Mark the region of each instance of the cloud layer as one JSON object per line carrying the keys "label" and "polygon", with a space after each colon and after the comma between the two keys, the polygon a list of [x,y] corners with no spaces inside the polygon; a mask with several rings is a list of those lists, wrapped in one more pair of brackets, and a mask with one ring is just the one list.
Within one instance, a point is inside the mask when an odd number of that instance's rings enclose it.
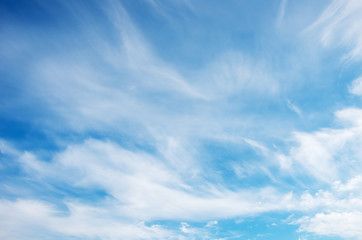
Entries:
{"label": "cloud layer", "polygon": [[[360,1],[335,0],[324,6],[319,3],[297,3],[290,1],[273,1],[261,9],[258,2],[244,3],[237,1],[222,3],[178,1],[151,1],[72,2],[37,3],[30,9],[25,1],[24,8],[7,3],[0,4],[0,61],[1,65],[0,108],[0,238],[5,239],[198,239],[313,239],[322,236],[344,239],[362,239],[360,228],[362,216],[362,149],[362,107],[358,97],[362,95],[361,73],[358,64],[362,53]],[[315,16],[307,10],[315,7],[323,10]],[[288,22],[293,23],[293,30],[288,28]],[[319,43],[329,48],[320,49]]]}

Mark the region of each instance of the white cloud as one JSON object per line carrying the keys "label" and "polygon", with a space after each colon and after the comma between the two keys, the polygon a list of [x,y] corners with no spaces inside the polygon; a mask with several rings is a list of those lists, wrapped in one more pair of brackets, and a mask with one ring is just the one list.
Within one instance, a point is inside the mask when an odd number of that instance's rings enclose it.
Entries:
{"label": "white cloud", "polygon": [[[324,128],[311,133],[303,132],[297,132],[294,134],[297,145],[291,148],[288,155],[278,154],[282,169],[297,176],[310,176],[322,182],[329,187],[319,190],[314,193],[307,191],[299,196],[293,195],[294,204],[292,204],[290,209],[299,210],[301,214],[306,216],[291,222],[300,226],[298,231],[313,233],[318,235],[337,236],[344,238],[351,238],[362,239],[362,233],[360,230],[362,215],[362,193],[361,188],[362,182],[361,171],[362,167],[361,163],[362,123],[362,110],[358,108],[346,108],[335,112],[336,122],[340,126],[337,128]],[[308,189],[314,189],[310,185]]]}
{"label": "white cloud", "polygon": [[362,96],[362,77],[360,77],[356,79],[352,81],[352,82],[349,87],[349,89],[348,87],[350,93],[358,96]]}
{"label": "white cloud", "polygon": [[185,179],[174,169],[161,160],[141,152],[136,153],[124,149],[113,143],[89,140],[83,144],[68,147],[66,151],[57,155],[52,163],[43,163],[28,157],[22,157],[24,166],[30,174],[39,176],[46,181],[53,181],[58,180],[70,185],[87,188],[100,187],[116,199],[112,203],[121,215],[128,218],[145,220],[160,219],[181,219],[200,220],[215,219],[262,212],[284,208],[284,203],[290,201],[290,196],[281,194],[271,188],[265,188],[253,190],[231,191],[220,186],[214,185],[201,178],[196,178],[192,183],[193,188],[187,183],[191,181]]}
{"label": "white cloud", "polygon": [[[331,209],[336,212],[332,219],[338,219],[358,211],[362,211],[362,203],[359,188],[362,181],[358,174],[360,167],[359,162],[348,162],[352,159],[336,159],[336,157],[345,154],[352,158],[360,159],[360,144],[361,138],[360,109],[344,109],[336,112],[337,120],[343,124],[341,129],[322,129],[313,133],[295,133],[299,145],[292,149],[289,156],[282,154],[286,170],[291,171],[290,164],[299,164],[312,176],[320,180],[330,182],[335,180],[343,174],[347,176],[355,175],[344,184],[340,181],[335,181],[332,185],[332,191],[321,190],[314,194],[307,192],[299,196],[292,193],[284,194],[272,188],[230,190],[221,185],[211,183],[205,180],[200,171],[197,178],[189,178],[184,173],[187,169],[179,169],[166,159],[175,157],[173,153],[182,152],[182,148],[175,139],[170,139],[171,153],[164,149],[157,157],[139,150],[133,151],[125,149],[113,142],[90,139],[81,144],[70,145],[63,151],[59,153],[49,162],[38,160],[35,154],[28,152],[16,155],[27,173],[34,181],[57,182],[71,187],[94,188],[105,190],[111,197],[97,206],[82,205],[76,198],[65,203],[70,210],[70,218],[65,220],[56,216],[64,214],[48,204],[35,202],[34,210],[39,207],[33,221],[35,229],[46,226],[51,234],[62,234],[68,236],[103,236],[103,239],[116,239],[120,236],[131,239],[128,235],[120,235],[116,229],[124,229],[123,234],[134,231],[140,232],[141,235],[131,235],[136,239],[162,239],[163,234],[175,234],[165,231],[160,226],[134,225],[133,222],[164,219],[197,221],[253,215],[271,211],[300,211],[304,213],[320,211],[315,217],[306,217],[294,223],[301,225],[300,230],[325,235],[324,227],[327,223]],[[10,232],[4,230],[2,234],[10,239],[19,237],[11,234],[22,226],[16,215],[21,213],[14,209],[14,226],[10,227]],[[271,151],[256,141],[247,139],[249,144],[269,156],[274,156]],[[205,230],[186,226],[180,232],[197,235]],[[18,234],[37,236],[32,227]],[[335,235],[339,235],[345,230],[352,232],[351,228],[345,227],[335,231]],[[98,230],[88,230],[103,223],[108,225]],[[16,203],[8,201],[9,209],[18,207]],[[312,227],[311,223],[320,223],[320,228]],[[115,224],[115,219],[123,219]],[[291,163],[284,159],[293,159]],[[54,225],[63,227],[59,230]],[[13,152],[19,152],[16,148]]]}
{"label": "white cloud", "polygon": [[184,233],[192,233],[193,229],[190,229],[189,223],[188,225],[186,222],[182,222],[180,228],[180,230]]}
{"label": "white cloud", "polygon": [[295,137],[297,141],[300,145],[291,151],[292,158],[298,163],[314,177],[321,180],[328,181],[332,180],[336,178],[337,171],[335,166],[333,163],[333,156],[324,144],[324,142],[320,141],[316,135],[301,133],[296,133]]}
{"label": "white cloud", "polygon": [[[347,108],[335,112],[336,120],[338,123],[342,124],[342,128],[332,129],[334,128],[325,128],[312,133],[296,132],[294,136],[297,146],[291,148],[289,155],[277,155],[281,165],[284,169],[292,171],[299,174],[306,174],[312,176],[316,179],[330,183],[344,176],[353,176],[362,167],[359,163],[361,150],[358,146],[362,141],[362,110],[357,108]],[[292,166],[298,166],[302,169],[296,168],[289,168]]]}
{"label": "white cloud", "polygon": [[362,227],[361,229],[362,221],[362,211],[353,211],[351,212],[341,212],[319,213],[312,217],[306,217],[299,220],[298,223],[301,224],[300,231],[305,231],[314,233],[319,235],[334,236],[338,236],[344,238],[351,238],[362,239]]}
{"label": "white cloud", "polygon": [[2,139],[0,139],[0,154],[4,154],[8,155],[15,156],[19,154],[20,154],[20,152],[8,142]]}
{"label": "white cloud", "polygon": [[292,160],[291,157],[287,156],[283,154],[278,153],[278,154],[275,155],[276,160],[278,161],[279,165],[282,170],[290,171],[291,169],[292,164]]}
{"label": "white cloud", "polygon": [[[307,192],[302,195],[299,202],[299,208],[307,215],[291,222],[293,224],[298,224],[300,232],[310,232],[318,235],[333,236],[338,236],[344,238],[351,238],[362,239],[362,232],[360,227],[362,223],[362,198],[361,183],[362,175],[357,175],[349,179],[344,185],[341,181],[337,181],[332,184],[330,190],[320,190],[313,195]],[[309,216],[308,212],[313,214]]]}
{"label": "white cloud", "polygon": [[291,104],[290,100],[287,100],[287,104],[288,108],[295,112],[298,116],[301,116],[302,114],[302,112],[299,107],[298,107],[292,103]]}
{"label": "white cloud", "polygon": [[55,240],[62,239],[101,239],[105,240],[134,239],[172,239],[176,240],[193,239],[215,239],[215,234],[211,231],[209,226],[201,227],[195,227],[185,222],[181,222],[178,229],[172,228],[166,225],[152,224],[141,221],[125,219],[111,208],[104,205],[91,206],[82,204],[78,202],[64,202],[66,211],[59,209],[53,205],[40,201],[21,199],[11,201],[2,199],[0,202],[0,238],[10,240],[47,239]]}
{"label": "white cloud", "polygon": [[269,149],[268,149],[260,143],[252,139],[244,138],[244,141],[248,144],[253,148],[258,151],[262,154],[264,155],[268,155],[269,151]]}
{"label": "white cloud", "polygon": [[[218,223],[214,220],[207,222],[205,226],[200,228],[185,223],[181,224],[179,231],[167,229],[163,226],[142,223],[143,221],[160,220],[201,221],[213,219],[227,218],[244,215],[253,215],[276,210],[282,210],[288,207],[294,208],[292,195],[279,193],[273,188],[233,191],[199,178],[192,180],[185,178],[170,165],[160,159],[143,152],[126,150],[114,143],[90,139],[84,143],[71,146],[59,153],[49,162],[38,160],[34,154],[26,152],[18,156],[18,160],[32,181],[51,183],[58,183],[67,188],[78,187],[89,189],[103,189],[109,196],[91,205],[83,203],[81,199],[73,198],[64,199],[62,210],[51,204],[39,201],[20,199],[14,201],[4,200],[0,201],[0,221],[5,227],[1,228],[1,237],[5,239],[25,239],[29,236],[39,238],[55,239],[67,237],[76,237],[80,239],[100,238],[105,240],[122,239],[211,239],[213,235],[207,230]],[[193,181],[191,186],[187,185]]]}
{"label": "white cloud", "polygon": [[162,228],[158,225],[147,226],[142,222],[129,223],[115,216],[110,212],[103,209],[96,208],[78,204],[68,204],[69,213],[65,214],[60,211],[55,209],[52,205],[38,201],[28,200],[19,200],[15,201],[1,200],[0,205],[0,236],[2,239],[15,240],[23,240],[32,238],[47,239],[60,239],[66,237],[75,237],[78,239],[102,239],[106,240],[129,239],[169,239],[169,237],[176,239],[174,233],[168,230]]}
{"label": "white cloud", "polygon": [[352,108],[347,108],[340,110],[335,113],[336,118],[337,116],[337,121],[341,122],[343,124],[348,127],[350,127],[349,130],[356,135],[358,135],[358,133],[361,129],[360,128],[362,124],[362,109],[358,108],[350,107]]}
{"label": "white cloud", "polygon": [[320,16],[308,29],[321,29],[321,43],[326,46],[334,44],[343,46],[348,48],[351,50],[343,57],[349,59],[361,59],[362,55],[362,30],[361,32],[362,17],[360,13],[362,9],[362,2],[358,0],[334,0],[324,11]]}
{"label": "white cloud", "polygon": [[280,90],[279,82],[273,77],[271,69],[266,62],[260,61],[256,61],[240,52],[229,52],[219,57],[199,72],[195,80],[197,89],[210,99],[223,99],[244,93],[250,92],[265,97],[275,96]]}
{"label": "white cloud", "polygon": [[203,96],[192,88],[186,80],[174,69],[164,61],[158,58],[156,54],[151,49],[151,48],[133,24],[127,13],[123,8],[119,2],[113,2],[112,7],[105,13],[110,17],[115,29],[121,33],[120,37],[122,41],[121,50],[124,55],[116,56],[117,59],[126,59],[126,65],[132,72],[136,74],[138,81],[142,81],[143,84],[152,89],[154,87],[182,93],[190,97],[203,98]]}
{"label": "white cloud", "polygon": [[358,175],[354,177],[348,180],[348,181],[346,184],[342,184],[341,181],[337,181],[333,183],[333,188],[335,191],[343,193],[348,192],[356,193],[361,194],[362,192],[362,176],[360,175]]}
{"label": "white cloud", "polygon": [[218,221],[214,220],[215,221],[210,221],[204,226],[207,227],[212,227],[218,224]]}

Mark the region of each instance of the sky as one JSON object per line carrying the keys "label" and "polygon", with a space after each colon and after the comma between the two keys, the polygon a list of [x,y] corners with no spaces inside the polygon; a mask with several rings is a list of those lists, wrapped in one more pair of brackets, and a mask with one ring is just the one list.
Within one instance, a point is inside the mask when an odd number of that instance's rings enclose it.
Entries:
{"label": "sky", "polygon": [[269,0],[194,0],[77,0],[73,1],[57,0],[0,0],[0,239],[13,240],[45,239],[50,240],[137,240],[141,239],[270,240],[362,240],[362,101],[362,0]]}

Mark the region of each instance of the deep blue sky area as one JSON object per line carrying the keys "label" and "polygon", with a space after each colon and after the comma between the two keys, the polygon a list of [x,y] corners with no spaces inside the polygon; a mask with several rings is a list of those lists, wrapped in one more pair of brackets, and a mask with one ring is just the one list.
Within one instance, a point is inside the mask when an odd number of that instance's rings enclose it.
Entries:
{"label": "deep blue sky area", "polygon": [[362,2],[345,0],[300,1],[284,0],[242,0],[212,1],[170,0],[44,1],[0,0],[0,239],[13,240],[40,239],[58,240],[183,239],[227,240],[231,239],[254,240],[264,239],[319,240],[362,239],[362,103],[362,74],[360,66],[362,58]]}

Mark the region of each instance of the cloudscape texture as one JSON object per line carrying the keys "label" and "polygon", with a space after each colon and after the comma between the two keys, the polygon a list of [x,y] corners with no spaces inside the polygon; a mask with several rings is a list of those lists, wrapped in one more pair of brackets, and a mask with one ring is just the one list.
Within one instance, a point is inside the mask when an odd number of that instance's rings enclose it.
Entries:
{"label": "cloudscape texture", "polygon": [[9,240],[45,239],[50,240],[120,240],[161,239],[321,240],[362,239],[362,0],[346,0],[295,1],[289,0],[195,0],[113,0],[99,1],[31,0],[1,0],[0,5],[0,239]]}

